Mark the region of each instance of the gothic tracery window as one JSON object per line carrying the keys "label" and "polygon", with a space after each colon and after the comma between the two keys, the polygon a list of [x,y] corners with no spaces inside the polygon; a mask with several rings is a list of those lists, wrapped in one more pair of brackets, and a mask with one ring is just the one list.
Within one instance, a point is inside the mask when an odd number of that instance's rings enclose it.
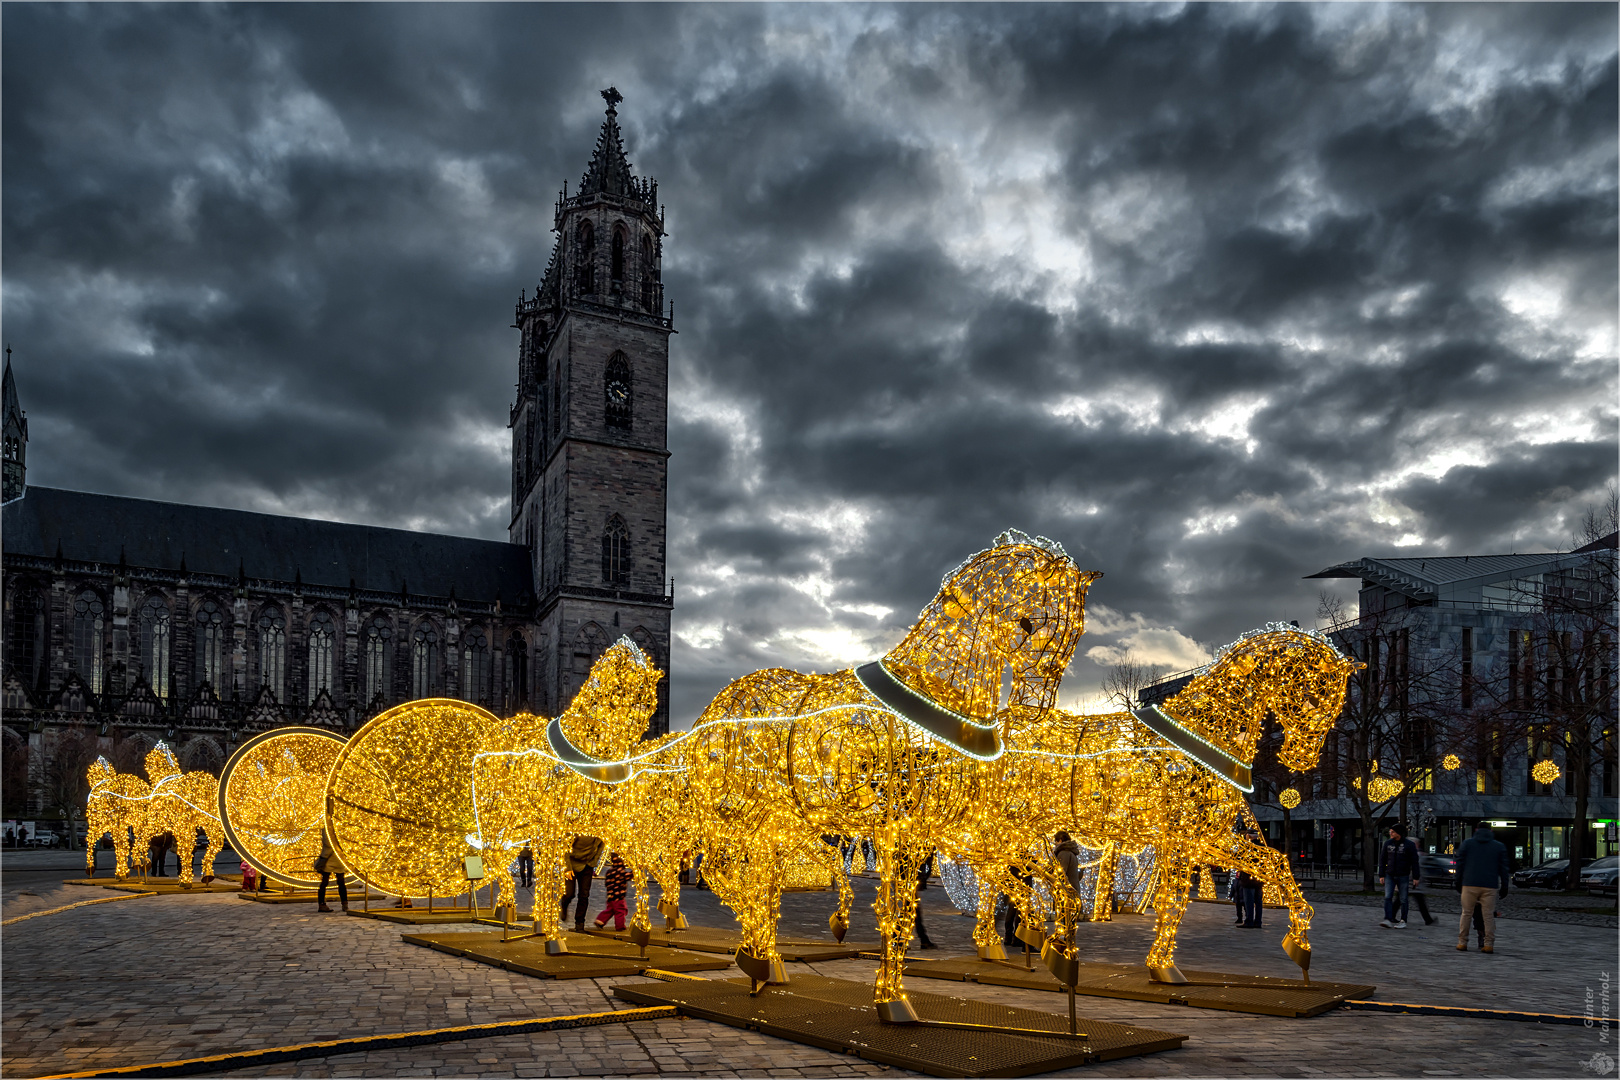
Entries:
{"label": "gothic tracery window", "polygon": [[320,693],[324,691],[330,694],[332,685],[335,633],[335,627],[331,616],[325,610],[318,610],[311,621],[308,643],[307,701],[313,705]]}
{"label": "gothic tracery window", "polygon": [[506,710],[513,710],[527,703],[528,699],[528,682],[527,649],[525,639],[515,631],[507,640],[505,655],[505,688]]}
{"label": "gothic tracery window", "polygon": [[611,247],[611,280],[616,283],[622,282],[624,278],[625,248],[626,233],[622,227],[616,227],[613,232]]}
{"label": "gothic tracery window", "polygon": [[260,615],[258,622],[259,668],[261,686],[266,686],[281,700],[283,691],[286,657],[286,619],[279,607],[267,607]]}
{"label": "gothic tracery window", "polygon": [[469,630],[463,640],[461,686],[466,700],[479,704],[488,704],[490,673],[490,653],[486,632],[481,628],[476,627]]}
{"label": "gothic tracery window", "polygon": [[169,691],[170,642],[170,616],[167,606],[160,597],[154,596],[146,600],[139,613],[140,659],[147,684],[154,695],[161,699],[167,698]]}
{"label": "gothic tracery window", "polygon": [[594,231],[589,221],[582,221],[578,230],[577,253],[577,267],[579,291],[583,294],[595,293],[595,242]]}
{"label": "gothic tracery window", "polygon": [[195,632],[195,662],[199,681],[207,684],[217,696],[223,697],[221,686],[223,674],[224,641],[226,629],[224,625],[224,613],[214,600],[205,600],[197,609]]}
{"label": "gothic tracery window", "polygon": [[412,678],[413,698],[420,699],[433,696],[436,682],[434,677],[437,659],[438,638],[434,627],[425,620],[415,628],[412,645]]}
{"label": "gothic tracery window", "polygon": [[632,425],[633,387],[629,363],[623,352],[615,352],[610,358],[604,374],[605,418],[606,425],[629,429]]}
{"label": "gothic tracery window", "polygon": [[76,599],[73,627],[73,648],[74,670],[96,695],[102,692],[103,662],[104,607],[100,598],[96,593],[86,590]]}
{"label": "gothic tracery window", "polygon": [[602,574],[604,582],[617,586],[628,586],[630,571],[630,546],[628,530],[621,516],[614,514],[609,519],[604,530],[602,540]]}
{"label": "gothic tracery window", "polygon": [[9,638],[9,669],[17,673],[24,683],[33,689],[44,685],[46,648],[45,643],[45,608],[39,593],[32,588],[21,588],[13,595]]}
{"label": "gothic tracery window", "polygon": [[641,241],[641,306],[648,311],[654,311],[656,307],[654,296],[653,244],[650,237],[644,234]]}
{"label": "gothic tracery window", "polygon": [[365,663],[366,693],[368,702],[374,700],[380,693],[386,701],[388,694],[387,679],[389,670],[388,655],[388,644],[392,636],[392,629],[386,616],[379,614],[372,618],[365,631]]}

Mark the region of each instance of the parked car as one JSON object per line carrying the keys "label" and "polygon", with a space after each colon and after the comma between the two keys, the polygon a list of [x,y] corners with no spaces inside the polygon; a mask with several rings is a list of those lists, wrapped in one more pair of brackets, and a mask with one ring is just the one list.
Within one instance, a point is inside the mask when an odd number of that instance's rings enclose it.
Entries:
{"label": "parked car", "polygon": [[1610,856],[1595,861],[1582,872],[1579,885],[1593,895],[1617,895],[1617,877],[1620,877],[1620,856]]}
{"label": "parked car", "polygon": [[57,834],[49,830],[36,830],[28,839],[27,843],[29,847],[44,848],[51,848],[56,846],[58,842]]}
{"label": "parked car", "polygon": [[[1570,859],[1557,859],[1545,862],[1535,867],[1522,870],[1514,874],[1512,878],[1513,885],[1517,888],[1531,888],[1564,889],[1569,887]],[[1582,869],[1590,865],[1593,860],[1583,859],[1581,863]]]}
{"label": "parked car", "polygon": [[1419,855],[1419,872],[1421,881],[1428,889],[1455,889],[1457,880],[1457,858],[1453,855]]}

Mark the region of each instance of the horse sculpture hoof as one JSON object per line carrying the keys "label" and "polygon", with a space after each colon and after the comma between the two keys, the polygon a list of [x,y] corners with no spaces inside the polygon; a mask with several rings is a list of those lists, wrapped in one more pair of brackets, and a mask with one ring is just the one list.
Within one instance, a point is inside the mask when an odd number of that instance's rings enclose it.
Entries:
{"label": "horse sculpture hoof", "polygon": [[920,1018],[907,999],[897,999],[892,1001],[876,1003],[880,1021],[890,1024],[913,1024],[920,1023]]}
{"label": "horse sculpture hoof", "polygon": [[978,946],[978,954],[981,960],[997,961],[1008,960],[1008,955],[1005,948],[1001,942],[997,941],[988,945]]}
{"label": "horse sculpture hoof", "polygon": [[781,959],[767,960],[751,953],[746,946],[739,946],[734,958],[737,965],[750,979],[755,986],[751,993],[756,993],[766,985],[787,983],[788,979]]}
{"label": "horse sculpture hoof", "polygon": [[1155,967],[1149,966],[1150,979],[1155,982],[1174,985],[1183,985],[1188,983],[1187,979],[1174,964],[1161,967]]}
{"label": "horse sculpture hoof", "polygon": [[1309,983],[1309,970],[1311,958],[1311,951],[1309,947],[1300,945],[1291,935],[1283,939],[1282,946],[1285,952],[1300,968],[1305,981]]}
{"label": "horse sculpture hoof", "polygon": [[848,926],[847,919],[835,912],[829,919],[830,930],[836,941],[842,942],[847,934]]}
{"label": "horse sculpture hoof", "polygon": [[545,951],[547,955],[560,955],[568,953],[567,944],[559,937],[547,940],[545,943]]}

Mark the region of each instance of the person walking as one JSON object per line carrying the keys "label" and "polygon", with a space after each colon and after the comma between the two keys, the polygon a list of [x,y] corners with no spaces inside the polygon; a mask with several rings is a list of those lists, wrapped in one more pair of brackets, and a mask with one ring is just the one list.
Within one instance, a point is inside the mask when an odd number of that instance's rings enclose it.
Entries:
{"label": "person walking", "polygon": [[627,915],[626,896],[632,873],[617,852],[610,852],[608,865],[604,877],[606,896],[606,905],[595,921],[596,928],[603,928],[611,916],[615,922],[614,930],[623,931]]}
{"label": "person walking", "polygon": [[1234,877],[1233,892],[1239,905],[1242,921],[1238,924],[1240,928],[1262,928],[1263,895],[1261,882],[1247,871],[1239,869]]}
{"label": "person walking", "polygon": [[318,902],[317,912],[332,912],[326,901],[329,880],[335,873],[341,909],[345,912],[349,910],[346,883],[346,869],[333,850],[327,830],[322,829],[322,848],[319,855],[314,861],[314,869],[320,876],[320,881],[317,898]]}
{"label": "person walking", "polygon": [[1381,848],[1379,863],[1379,881],[1385,890],[1384,917],[1379,926],[1386,928],[1404,928],[1409,910],[1408,890],[1411,884],[1417,881],[1419,876],[1417,845],[1406,837],[1404,826],[1397,824],[1387,829],[1387,838]]}
{"label": "person walking", "polygon": [[561,916],[566,922],[570,903],[577,895],[577,904],[575,914],[575,930],[583,933],[585,920],[588,914],[589,897],[596,864],[600,861],[603,847],[602,839],[592,836],[581,834],[574,836],[572,846],[567,858],[568,868],[571,874],[561,901]]}
{"label": "person walking", "polygon": [[1229,899],[1233,902],[1235,909],[1234,928],[1242,928],[1246,920],[1246,895],[1245,891],[1246,887],[1247,875],[1240,870],[1234,870],[1230,872],[1229,885]]}
{"label": "person walking", "polygon": [[530,889],[533,885],[533,874],[534,860],[531,846],[526,843],[518,856],[519,886]]}
{"label": "person walking", "polygon": [[1494,953],[1496,910],[1499,896],[1505,896],[1508,889],[1510,868],[1506,847],[1495,839],[1487,822],[1480,820],[1472,837],[1460,846],[1457,853],[1457,872],[1461,895],[1461,909],[1458,930],[1457,951],[1466,951],[1469,926],[1476,903],[1481,908],[1483,921],[1483,941],[1480,952]]}
{"label": "person walking", "polygon": [[924,922],[920,892],[928,888],[928,880],[932,872],[935,854],[932,850],[919,868],[916,901],[914,907],[914,929],[921,948],[930,949],[937,947],[928,936]]}

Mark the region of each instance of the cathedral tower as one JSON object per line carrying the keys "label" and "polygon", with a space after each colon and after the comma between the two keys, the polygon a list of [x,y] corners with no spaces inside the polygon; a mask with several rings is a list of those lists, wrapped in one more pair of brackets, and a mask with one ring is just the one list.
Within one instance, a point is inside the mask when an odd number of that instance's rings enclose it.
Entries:
{"label": "cathedral tower", "polygon": [[[538,640],[528,644],[535,668],[529,679],[535,711],[555,716],[583,683],[595,658],[622,635],[632,637],[660,669],[669,670],[672,594],[665,583],[668,342],[673,320],[664,314],[660,267],[664,231],[655,182],[633,176],[617,123],[618,91],[602,91],[608,110],[593,155],[576,193],[561,192],[554,210],[555,245],[536,295],[518,301],[515,326],[521,331],[517,401],[511,410],[513,481],[509,539],[531,549]],[[652,732],[668,730],[668,692],[664,680]]]}

